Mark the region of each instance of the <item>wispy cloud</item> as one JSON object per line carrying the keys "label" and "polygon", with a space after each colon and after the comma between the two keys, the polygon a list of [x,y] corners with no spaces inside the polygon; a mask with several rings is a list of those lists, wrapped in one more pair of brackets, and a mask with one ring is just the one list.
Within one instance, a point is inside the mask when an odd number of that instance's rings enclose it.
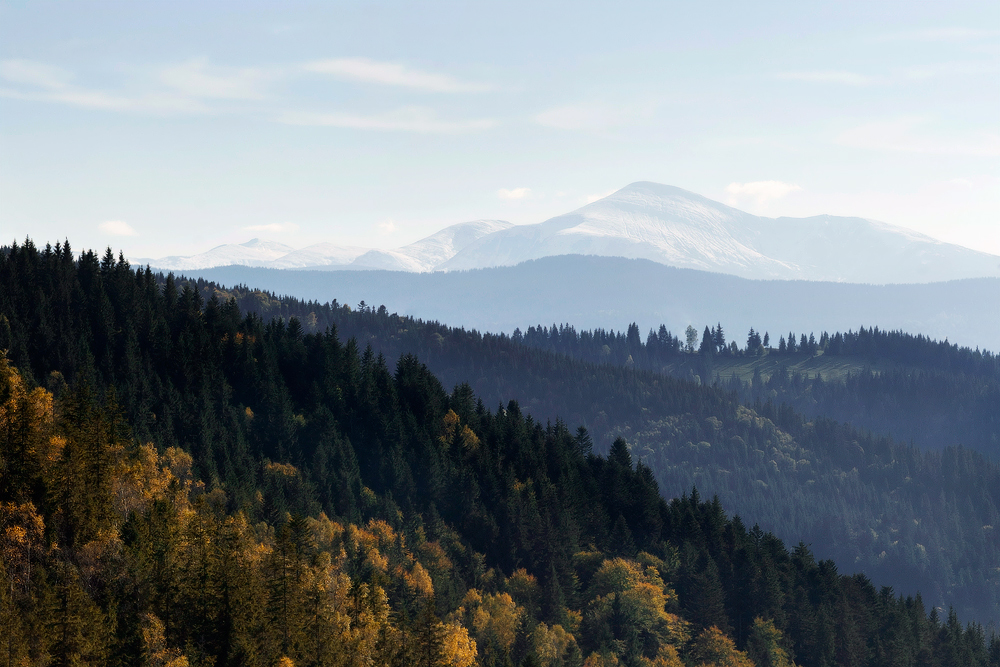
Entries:
{"label": "wispy cloud", "polygon": [[278,117],[279,122],[292,125],[339,127],[343,128],[390,131],[401,131],[422,133],[455,134],[489,129],[497,125],[493,119],[449,120],[441,119],[433,110],[422,107],[405,107],[395,111],[381,114],[365,115],[342,112],[330,113],[298,112],[286,112]]}
{"label": "wispy cloud", "polygon": [[396,231],[397,227],[395,223],[392,219],[388,219],[382,222],[381,222],[376,225],[380,235],[390,235]]}
{"label": "wispy cloud", "polygon": [[506,189],[502,188],[497,191],[497,194],[499,198],[507,200],[517,200],[526,198],[531,194],[531,190],[526,187],[518,187],[520,188]]}
{"label": "wispy cloud", "polygon": [[929,154],[995,157],[1000,156],[1000,135],[993,133],[978,133],[977,135],[957,138],[935,136],[925,131],[925,126],[929,124],[929,119],[921,117],[903,117],[895,119],[867,123],[841,132],[836,139],[837,143],[846,146],[872,150]]}
{"label": "wispy cloud", "polygon": [[215,99],[259,100],[265,96],[263,85],[273,78],[275,73],[255,68],[223,68],[211,66],[206,58],[198,58],[164,68],[160,71],[159,80],[187,97]]}
{"label": "wispy cloud", "polygon": [[0,60],[0,76],[10,83],[21,84],[49,89],[61,89],[70,87],[72,76],[69,72],[61,68],[32,61],[20,59]]}
{"label": "wispy cloud", "polygon": [[484,84],[460,81],[449,75],[413,69],[399,63],[378,61],[360,57],[321,60],[308,63],[303,66],[306,71],[331,75],[340,79],[417,89],[432,92],[452,93],[465,92],[481,92],[491,90],[492,86]]}
{"label": "wispy cloud", "polygon": [[20,59],[0,61],[0,97],[62,104],[93,110],[163,114],[263,113],[277,122],[287,124],[336,127],[363,130],[399,131],[440,134],[455,134],[489,129],[497,123],[492,118],[446,119],[426,107],[406,106],[387,112],[366,114],[348,111],[321,113],[295,109],[303,100],[282,99],[268,91],[269,85],[305,68],[355,79],[409,87],[414,89],[447,92],[486,90],[485,86],[458,81],[446,75],[413,70],[401,65],[358,58],[322,61],[288,68],[235,68],[212,65],[206,58],[197,58],[153,70],[141,70],[138,79],[121,92],[111,92],[79,84],[71,71],[42,63]]}
{"label": "wispy cloud", "polygon": [[299,227],[297,224],[289,222],[282,223],[274,223],[254,225],[244,227],[245,230],[262,232],[283,233],[293,233],[298,231]]}
{"label": "wispy cloud", "polygon": [[901,71],[900,77],[910,80],[922,80],[939,77],[952,77],[970,75],[994,74],[1000,69],[995,62],[977,61],[954,61],[907,68]]}
{"label": "wispy cloud", "polygon": [[868,86],[880,80],[876,77],[849,71],[825,70],[817,71],[799,71],[783,72],[775,74],[776,78],[784,80],[824,83],[832,83],[856,86]]}
{"label": "wispy cloud", "polygon": [[99,229],[105,233],[115,236],[136,236],[136,231],[127,222],[119,220],[109,220],[99,224]]}
{"label": "wispy cloud", "polygon": [[9,98],[58,103],[89,109],[113,111],[142,111],[158,113],[203,113],[210,110],[198,100],[172,92],[156,92],[133,96],[109,93],[75,84],[73,75],[65,69],[27,60],[0,60],[0,78],[17,88],[0,88],[0,96]]}
{"label": "wispy cloud", "polygon": [[781,199],[794,192],[803,190],[799,185],[773,180],[741,183],[733,182],[724,189],[729,196],[729,205],[737,205],[747,200],[752,200],[759,206],[766,206],[769,202]]}

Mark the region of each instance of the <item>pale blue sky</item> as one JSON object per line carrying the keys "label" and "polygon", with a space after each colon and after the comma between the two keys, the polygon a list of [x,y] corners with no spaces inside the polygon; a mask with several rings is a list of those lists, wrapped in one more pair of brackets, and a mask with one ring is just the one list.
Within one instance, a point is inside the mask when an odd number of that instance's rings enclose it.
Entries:
{"label": "pale blue sky", "polygon": [[539,3],[535,2],[388,3],[16,2],[0,1],[0,243],[29,236],[42,243],[68,237],[77,248],[114,246],[134,256],[190,254],[257,236],[299,247],[320,241],[381,247],[399,246],[453,223],[482,217],[537,223],[639,179],[668,183],[765,215],[855,214],[916,229],[942,239],[1000,254],[1000,2]]}

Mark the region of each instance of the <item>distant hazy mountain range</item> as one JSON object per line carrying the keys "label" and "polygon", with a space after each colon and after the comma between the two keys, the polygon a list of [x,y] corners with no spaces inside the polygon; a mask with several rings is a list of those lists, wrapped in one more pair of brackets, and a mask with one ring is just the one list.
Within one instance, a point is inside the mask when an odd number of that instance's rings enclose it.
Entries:
{"label": "distant hazy mountain range", "polygon": [[460,272],[411,273],[394,271],[305,271],[233,266],[185,272],[190,277],[200,277],[230,286],[240,284],[322,303],[335,299],[354,308],[361,300],[374,307],[384,304],[390,311],[482,331],[509,332],[535,324],[571,323],[581,330],[599,327],[623,330],[632,322],[637,322],[643,335],[663,322],[677,336],[690,324],[700,330],[721,321],[733,340],[743,342],[750,327],[771,333],[773,343],[781,334],[855,330],[862,326],[919,333],[939,340],[1000,351],[1000,278],[984,278],[920,284],[873,285],[809,281],[750,280],[717,273],[670,267],[645,260],[569,255],[532,260],[515,266]]}
{"label": "distant hazy mountain range", "polygon": [[255,238],[246,243],[221,245],[201,254],[190,256],[175,256],[160,258],[134,258],[133,262],[150,265],[157,268],[181,271],[227,266],[248,266],[285,269],[297,269],[364,270],[379,269],[414,272],[434,271],[464,248],[484,236],[512,227],[510,222],[495,220],[478,220],[453,225],[416,242],[394,250],[372,249],[354,246],[339,246],[332,243],[319,243],[297,250],[284,244]]}
{"label": "distant hazy mountain range", "polygon": [[133,261],[158,268],[181,271],[233,265],[288,269],[377,269],[416,272],[464,270],[515,265],[525,261],[569,254],[646,259],[664,265],[722,273],[753,279],[782,279],[884,284],[897,283],[922,283],[956,279],[1000,276],[1000,257],[940,241],[903,228],[861,218],[818,216],[807,218],[769,218],[752,215],[679,188],[640,181],[574,211],[537,224],[516,226],[500,220],[480,220],[453,225],[415,243],[390,251],[322,243],[297,250],[283,244],[256,239],[244,244],[223,245],[191,257],[137,258]]}

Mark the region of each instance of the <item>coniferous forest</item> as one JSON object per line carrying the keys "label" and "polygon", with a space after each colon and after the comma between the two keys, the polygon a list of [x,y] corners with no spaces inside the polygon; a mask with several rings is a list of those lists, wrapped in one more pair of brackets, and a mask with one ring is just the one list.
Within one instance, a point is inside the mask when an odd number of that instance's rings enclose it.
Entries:
{"label": "coniferous forest", "polygon": [[[809,336],[791,351],[771,341],[769,351],[761,350],[766,333],[745,351],[724,343],[720,325],[709,327],[683,354],[675,338],[662,326],[656,345],[649,337],[644,345],[634,325],[628,332],[574,332],[570,327],[538,327],[512,336],[481,334],[390,314],[383,308],[300,302],[241,287],[223,290],[209,282],[187,283],[206,298],[235,298],[242,308],[265,317],[300,318],[304,329],[320,331],[333,324],[345,338],[352,337],[392,358],[414,353],[449,387],[467,381],[488,406],[501,406],[514,397],[536,418],[586,426],[601,454],[620,435],[651,469],[665,498],[680,497],[695,486],[709,496],[718,496],[726,510],[746,517],[790,543],[804,542],[827,558],[849,564],[900,593],[917,594],[942,611],[954,605],[962,618],[996,627],[1000,612],[1000,536],[995,532],[1000,484],[996,449],[985,446],[974,452],[966,443],[996,442],[1000,402],[992,398],[999,386],[994,355],[896,332],[862,329],[855,333],[812,336],[816,348],[810,351]],[[875,389],[840,406],[878,406],[894,428],[906,428],[910,417],[923,429],[916,443],[849,426],[816,411],[810,387],[817,385],[843,391],[853,376],[866,378]],[[929,386],[950,389],[935,400],[932,392],[914,395],[880,379],[890,373],[912,378],[936,378]],[[788,387],[799,387],[808,411],[798,412],[773,390],[786,378]],[[828,376],[805,379],[796,369],[821,365]],[[711,387],[700,380],[718,371]],[[662,362],[661,373],[644,366]],[[562,345],[562,352],[541,347]]]}
{"label": "coniferous forest", "polygon": [[[747,389],[673,377],[650,366],[593,362],[498,335],[486,335],[398,317],[377,309],[314,304],[162,277],[108,253],[75,255],[67,243],[41,249],[28,242],[0,251],[0,441],[0,659],[6,665],[687,665],[1000,665],[1000,637],[969,618],[996,608],[999,469],[988,457],[963,447],[930,452],[831,419],[805,416],[779,394],[747,404]],[[855,571],[874,558],[912,565],[909,574],[931,596],[898,593]],[[854,559],[817,557],[807,544],[823,536]],[[803,537],[784,541],[755,525],[763,518]],[[970,361],[970,375],[993,357]],[[730,508],[742,497],[741,520]]]}

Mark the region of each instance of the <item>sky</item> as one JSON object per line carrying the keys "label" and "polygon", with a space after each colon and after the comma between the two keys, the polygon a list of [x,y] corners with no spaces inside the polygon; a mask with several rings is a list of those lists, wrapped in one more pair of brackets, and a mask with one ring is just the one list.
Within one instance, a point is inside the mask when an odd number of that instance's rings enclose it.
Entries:
{"label": "sky", "polygon": [[267,238],[298,248],[321,242],[391,249],[455,223],[478,218],[537,224],[642,179],[678,186],[756,214],[772,216],[857,215],[917,230],[945,241],[1000,255],[1000,2],[631,2],[227,2],[32,2],[0,0],[0,245],[30,237],[38,244],[69,239],[74,249],[111,247],[135,258],[195,254],[220,244]]}

